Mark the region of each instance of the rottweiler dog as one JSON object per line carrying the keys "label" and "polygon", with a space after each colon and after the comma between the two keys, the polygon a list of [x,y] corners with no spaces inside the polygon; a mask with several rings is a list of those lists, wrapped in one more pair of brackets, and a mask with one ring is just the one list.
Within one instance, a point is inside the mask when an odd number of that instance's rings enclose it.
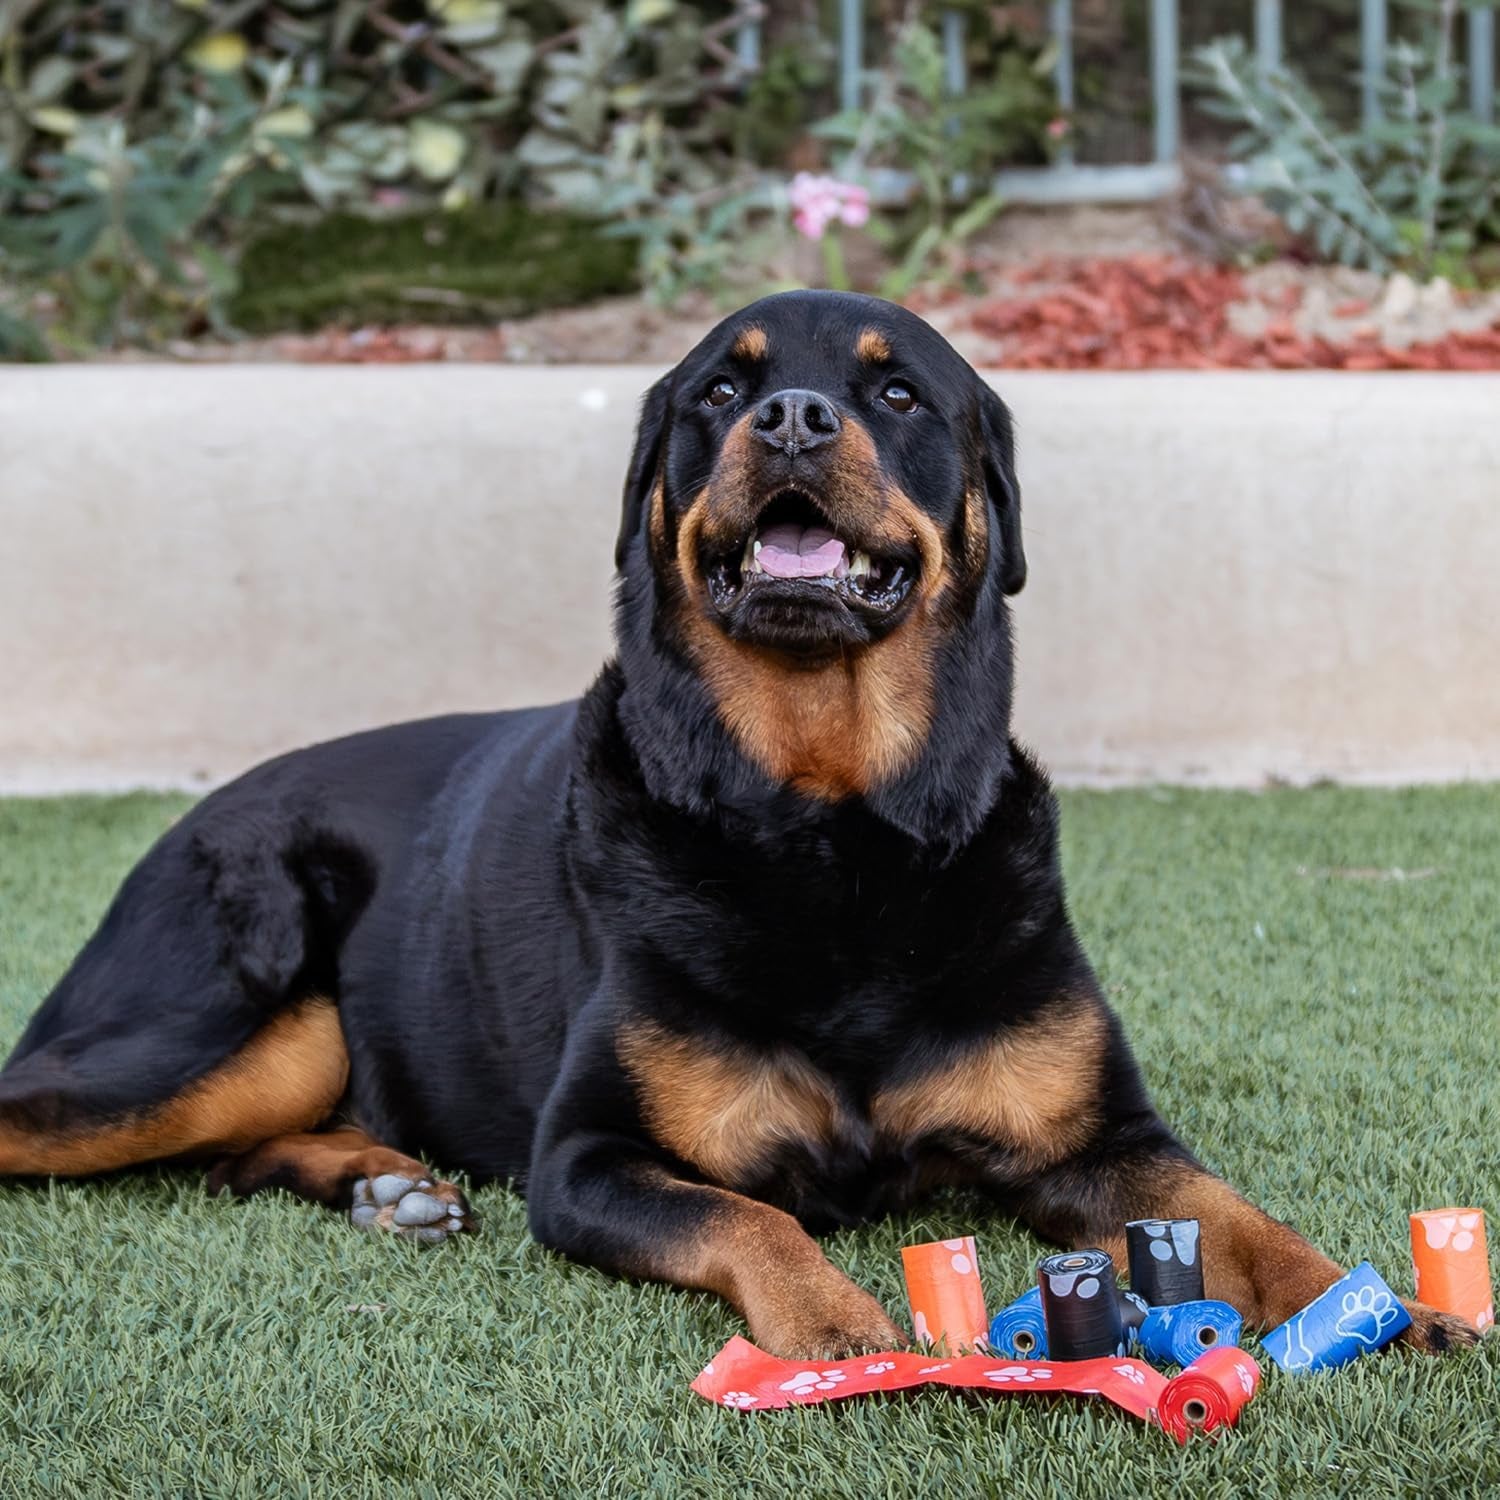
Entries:
{"label": "rottweiler dog", "polygon": [[[523,711],[442,718],[360,734],[272,760],[203,800],[143,858],[0,1072],[0,1174],[91,1174],[167,1158],[210,1161],[209,1186],[244,1195],[275,1185],[346,1212],[356,1224],[435,1242],[475,1227],[465,1196],[423,1162],[519,1185],[538,1241],[605,1271],[717,1292],[741,1312],[756,1343],[783,1355],[822,1356],[901,1342],[883,1306],[830,1265],[812,1235],[908,1204],[941,1184],[975,1185],[1050,1241],[1122,1252],[1125,1221],[1153,1215],[1201,1220],[1207,1289],[1260,1326],[1279,1322],[1333,1283],[1341,1268],[1202,1167],[1158,1115],[1069,920],[1059,866],[1056,804],[1044,773],[1010,735],[1012,639],[1007,600],[1026,580],[1012,422],[1004,403],[933,329],[899,307],[855,295],[792,292],[759,301],[721,324],[645,395],[617,541],[616,655],[580,701]],[[1476,1338],[1465,1322],[1415,1304],[1408,1343],[1435,1352]]]}

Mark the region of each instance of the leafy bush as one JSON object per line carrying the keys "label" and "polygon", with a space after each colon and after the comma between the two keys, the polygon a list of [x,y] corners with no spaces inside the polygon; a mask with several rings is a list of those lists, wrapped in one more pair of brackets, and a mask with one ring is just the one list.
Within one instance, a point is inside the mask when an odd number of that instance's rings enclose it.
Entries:
{"label": "leafy bush", "polygon": [[1484,245],[1500,241],[1500,128],[1480,120],[1461,108],[1462,72],[1455,62],[1454,35],[1460,0],[1407,0],[1424,20],[1418,39],[1396,40],[1389,48],[1381,90],[1385,117],[1371,128],[1340,128],[1301,78],[1285,67],[1263,74],[1241,40],[1225,39],[1197,51],[1192,78],[1215,96],[1205,107],[1245,127],[1230,148],[1244,164],[1243,189],[1259,195],[1323,257],[1384,272],[1399,263],[1421,274],[1463,274],[1469,257]]}

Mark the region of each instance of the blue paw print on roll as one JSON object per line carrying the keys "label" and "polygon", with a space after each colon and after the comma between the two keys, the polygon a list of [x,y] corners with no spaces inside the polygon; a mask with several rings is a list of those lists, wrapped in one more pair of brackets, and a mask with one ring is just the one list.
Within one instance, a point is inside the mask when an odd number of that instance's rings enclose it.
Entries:
{"label": "blue paw print on roll", "polygon": [[1280,1368],[1294,1374],[1336,1368],[1386,1345],[1410,1325],[1412,1319],[1393,1292],[1368,1262],[1361,1263],[1306,1307],[1264,1337],[1264,1347]]}

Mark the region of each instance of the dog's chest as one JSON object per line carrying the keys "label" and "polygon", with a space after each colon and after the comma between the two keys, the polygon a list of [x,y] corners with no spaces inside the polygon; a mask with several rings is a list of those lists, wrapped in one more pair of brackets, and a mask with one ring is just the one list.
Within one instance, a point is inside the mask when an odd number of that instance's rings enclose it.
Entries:
{"label": "dog's chest", "polygon": [[927,1175],[919,1131],[898,1115],[884,1096],[833,1077],[795,1049],[713,1049],[646,1025],[622,1035],[621,1055],[636,1087],[645,1127],[661,1144],[712,1181],[786,1207],[811,1221],[852,1222],[904,1202]]}

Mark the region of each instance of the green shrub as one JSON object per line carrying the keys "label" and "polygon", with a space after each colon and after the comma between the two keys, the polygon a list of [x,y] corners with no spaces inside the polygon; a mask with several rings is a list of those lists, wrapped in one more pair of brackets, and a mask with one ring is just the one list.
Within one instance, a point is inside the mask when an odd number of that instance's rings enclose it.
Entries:
{"label": "green shrub", "polygon": [[1392,42],[1380,86],[1384,118],[1370,127],[1342,128],[1297,73],[1281,67],[1264,74],[1239,38],[1222,40],[1198,52],[1190,76],[1213,96],[1204,107],[1243,127],[1231,149],[1243,164],[1243,189],[1261,196],[1321,257],[1383,271],[1400,264],[1423,276],[1439,273],[1464,277],[1475,254],[1500,240],[1500,128],[1477,118],[1462,108],[1462,72],[1456,61],[1456,23],[1463,10],[1493,4],[1497,0],[1407,0],[1403,7],[1420,17],[1416,34]]}
{"label": "green shrub", "polygon": [[251,241],[240,262],[240,288],[228,306],[233,323],[250,332],[316,328],[327,324],[411,321],[458,324],[516,316],[632,290],[637,285],[635,248],[625,240],[602,236],[596,222],[557,212],[539,213],[516,204],[485,204],[449,213],[372,220],[340,212],[309,226],[279,225]]}

